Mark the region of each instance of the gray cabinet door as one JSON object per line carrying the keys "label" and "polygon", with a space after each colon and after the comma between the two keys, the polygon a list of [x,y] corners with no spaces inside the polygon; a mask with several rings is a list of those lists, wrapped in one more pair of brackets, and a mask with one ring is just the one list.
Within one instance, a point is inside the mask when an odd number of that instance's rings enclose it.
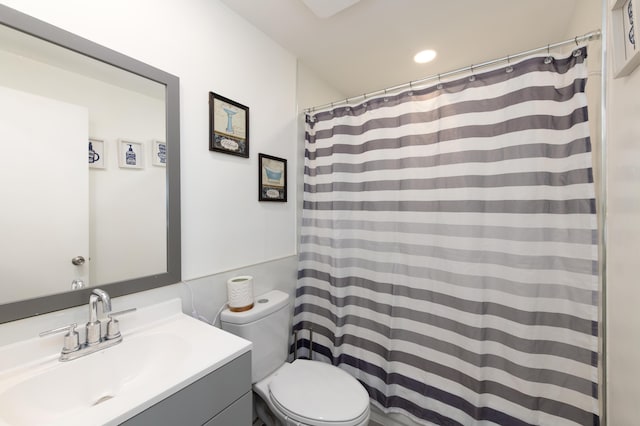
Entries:
{"label": "gray cabinet door", "polygon": [[[251,352],[244,354],[222,367],[172,395],[164,400],[122,423],[122,425],[133,426],[200,426],[206,423],[241,398],[251,394]],[[228,423],[238,426],[251,424],[251,404],[250,401],[246,416],[248,423],[241,419],[237,422]],[[229,415],[239,412],[231,410]],[[226,423],[213,423],[220,426]],[[240,404],[238,410],[246,405]]]}

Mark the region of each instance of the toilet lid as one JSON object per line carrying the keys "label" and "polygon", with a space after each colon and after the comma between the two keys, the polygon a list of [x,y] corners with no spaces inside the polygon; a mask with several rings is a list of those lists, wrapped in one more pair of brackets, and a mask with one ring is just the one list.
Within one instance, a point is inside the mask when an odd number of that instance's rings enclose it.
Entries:
{"label": "toilet lid", "polygon": [[328,423],[344,425],[358,424],[367,413],[367,409],[369,405],[369,396],[363,386],[353,377],[339,368],[322,362],[305,360],[296,360],[287,368],[276,376],[269,385],[269,389],[272,400],[287,416],[301,422],[311,425],[323,425]]}

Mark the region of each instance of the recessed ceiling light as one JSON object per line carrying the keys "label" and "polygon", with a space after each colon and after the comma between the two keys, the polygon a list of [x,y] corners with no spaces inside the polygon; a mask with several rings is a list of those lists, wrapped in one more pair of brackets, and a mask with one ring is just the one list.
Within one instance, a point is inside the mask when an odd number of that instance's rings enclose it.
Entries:
{"label": "recessed ceiling light", "polygon": [[436,56],[436,51],[430,49],[428,50],[424,50],[420,52],[419,52],[414,56],[414,60],[415,62],[420,64],[429,62],[433,60]]}

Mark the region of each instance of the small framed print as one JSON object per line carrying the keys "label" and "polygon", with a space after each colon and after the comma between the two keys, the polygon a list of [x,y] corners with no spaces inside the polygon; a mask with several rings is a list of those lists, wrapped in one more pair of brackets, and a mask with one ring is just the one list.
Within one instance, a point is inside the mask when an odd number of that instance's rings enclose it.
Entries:
{"label": "small framed print", "polygon": [[165,142],[161,141],[153,140],[152,162],[153,166],[166,167],[167,157],[167,147]]}
{"label": "small framed print", "polygon": [[640,32],[636,24],[640,18],[637,13],[638,10],[637,5],[640,0],[612,0],[611,12],[612,22],[611,34],[613,47],[613,55],[614,75],[616,79],[631,74],[640,63],[640,47],[638,44],[638,36]]}
{"label": "small framed print", "polygon": [[118,147],[119,167],[124,168],[131,168],[140,169],[144,168],[144,147],[143,143],[120,139]]}
{"label": "small framed print", "polygon": [[95,139],[90,137],[88,144],[88,162],[90,168],[102,169],[106,169],[105,154],[105,145],[103,140]]}
{"label": "small framed print", "polygon": [[260,153],[259,156],[259,201],[268,201],[287,202],[287,160]]}
{"label": "small framed print", "polygon": [[210,121],[209,150],[216,151],[247,158],[249,157],[249,108],[243,105],[210,91],[209,96]]}

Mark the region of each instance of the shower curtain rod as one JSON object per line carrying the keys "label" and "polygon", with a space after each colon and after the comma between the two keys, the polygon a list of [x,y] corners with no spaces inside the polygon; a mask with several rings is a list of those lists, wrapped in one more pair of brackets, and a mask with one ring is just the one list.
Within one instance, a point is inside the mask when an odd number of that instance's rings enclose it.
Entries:
{"label": "shower curtain rod", "polygon": [[601,30],[595,30],[583,35],[574,37],[574,38],[518,53],[504,57],[476,64],[439,74],[435,74],[419,80],[412,81],[388,88],[356,96],[335,102],[325,104],[305,109],[304,112],[308,114],[327,108],[347,104],[360,99],[365,100],[369,97],[384,94],[408,87],[412,87],[415,85],[420,85],[428,81],[442,78],[465,72],[473,71],[500,63],[509,61],[543,51],[548,51],[552,49],[574,43],[579,47],[579,43],[600,39],[601,35]]}

